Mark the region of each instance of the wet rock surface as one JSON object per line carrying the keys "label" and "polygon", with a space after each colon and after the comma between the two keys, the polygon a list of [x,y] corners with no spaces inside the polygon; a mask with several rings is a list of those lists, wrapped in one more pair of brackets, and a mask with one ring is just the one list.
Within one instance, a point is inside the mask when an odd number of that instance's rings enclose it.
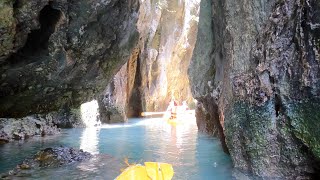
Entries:
{"label": "wet rock surface", "polygon": [[8,142],[14,140],[23,140],[31,137],[37,135],[43,136],[47,135],[51,135],[58,134],[60,131],[49,116],[34,115],[32,116],[28,116],[24,118],[17,119],[11,118],[0,118],[0,142],[5,143],[3,142]]}
{"label": "wet rock surface", "polygon": [[319,14],[320,4],[317,0],[305,1],[290,0],[286,1],[266,1],[262,3],[254,1],[241,2],[224,0],[226,1],[202,1],[197,43],[189,69],[189,73],[193,95],[203,105],[199,106],[198,111],[210,116],[199,116],[198,122],[200,129],[206,131],[216,129],[223,144],[227,146],[235,166],[240,171],[253,174],[266,179],[306,179],[319,178],[320,159],[319,154],[319,123],[315,123],[320,119],[318,111],[320,94],[319,57]]}
{"label": "wet rock surface", "polygon": [[6,132],[1,131],[0,136],[0,144],[4,144],[9,142],[10,140],[10,136],[9,138],[8,134],[4,133]]}
{"label": "wet rock surface", "polygon": [[27,177],[31,172],[40,168],[53,168],[62,166],[70,164],[75,162],[79,162],[88,160],[93,157],[91,154],[80,149],[81,150],[65,147],[54,147],[52,148],[47,148],[40,151],[33,156],[34,157],[27,158],[20,164],[14,169],[10,171],[7,173],[2,174],[0,177],[4,179],[10,179],[20,177]]}

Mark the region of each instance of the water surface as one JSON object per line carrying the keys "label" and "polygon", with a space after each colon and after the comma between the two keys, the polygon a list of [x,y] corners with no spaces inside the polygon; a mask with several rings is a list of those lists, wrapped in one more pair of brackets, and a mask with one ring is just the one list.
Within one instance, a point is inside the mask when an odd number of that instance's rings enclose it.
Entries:
{"label": "water surface", "polygon": [[96,155],[94,158],[87,162],[77,163],[59,168],[48,168],[28,174],[30,179],[113,179],[120,174],[120,170],[126,167],[124,160],[126,158],[132,163],[142,163],[146,161],[151,161],[164,162],[172,164],[175,172],[173,179],[179,179],[183,180],[188,179],[195,180],[231,179],[232,167],[230,158],[223,152],[218,139],[198,133],[195,121],[187,121],[181,124],[171,125],[161,119],[155,118],[151,119],[130,119],[128,124],[103,125],[101,128],[71,129],[63,130],[61,135],[46,137],[47,138],[37,137],[33,138],[24,143],[18,142],[0,145],[0,173],[5,172],[13,168],[25,158],[32,155],[39,150],[47,147],[60,146],[60,145],[83,149]]}

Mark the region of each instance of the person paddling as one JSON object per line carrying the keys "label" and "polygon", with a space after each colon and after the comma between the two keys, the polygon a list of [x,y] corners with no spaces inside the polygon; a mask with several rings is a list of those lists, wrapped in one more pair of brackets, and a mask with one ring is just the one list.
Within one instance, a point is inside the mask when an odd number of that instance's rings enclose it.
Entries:
{"label": "person paddling", "polygon": [[169,103],[169,105],[166,111],[167,111],[169,119],[171,119],[176,118],[177,108],[177,103],[174,99],[173,97]]}

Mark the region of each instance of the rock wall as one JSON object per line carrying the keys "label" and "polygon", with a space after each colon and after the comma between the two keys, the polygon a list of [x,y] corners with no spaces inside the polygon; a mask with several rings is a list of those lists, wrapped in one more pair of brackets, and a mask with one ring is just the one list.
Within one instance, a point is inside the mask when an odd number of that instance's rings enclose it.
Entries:
{"label": "rock wall", "polygon": [[320,115],[318,110],[320,106],[319,57],[319,21],[320,4],[317,0],[303,1],[294,0],[248,1],[233,1],[229,0],[217,1],[203,0],[201,3],[199,27],[197,41],[190,66],[189,75],[193,94],[199,103],[197,107],[200,115],[197,120],[200,130],[209,131],[217,130],[223,146],[229,151],[236,169],[265,178],[295,179],[314,178],[319,178],[320,157],[319,152],[320,136],[319,123]]}
{"label": "rock wall", "polygon": [[98,97],[99,109],[100,119],[102,123],[109,123],[126,122],[127,120],[126,112],[127,98],[127,92],[128,84],[127,80],[128,76],[127,71],[127,64],[130,62],[127,62],[119,71],[113,78],[109,84],[107,86],[104,92]]}
{"label": "rock wall", "polygon": [[0,50],[0,117],[21,117],[28,114],[41,113],[58,110],[64,106],[77,107],[82,103],[91,99],[106,87],[108,81],[130,57],[132,50],[138,41],[139,35],[136,26],[139,4],[138,0],[79,0],[75,1],[59,0],[50,1],[46,0],[6,0],[0,2],[0,33],[1,37]]}
{"label": "rock wall", "polygon": [[106,114],[107,118],[112,119],[110,114],[114,114],[117,117],[124,117],[123,111],[127,117],[138,117],[144,111],[164,111],[167,107],[170,100],[173,95],[180,103],[186,99],[190,106],[194,103],[190,89],[187,72],[196,38],[199,8],[199,0],[191,1],[173,1],[160,0],[156,1],[140,1],[139,17],[137,24],[140,37],[138,43],[127,64],[123,66],[116,76],[111,84],[112,88],[110,94],[110,87],[104,95],[113,94],[111,98],[114,103],[111,103],[111,109],[104,105],[102,114]]}
{"label": "rock wall", "polygon": [[[141,44],[140,48],[141,52],[139,56],[140,71],[141,77],[141,85],[139,89],[142,101],[142,109],[145,111],[162,111],[166,109],[171,98],[173,96],[181,103],[184,99],[191,105],[193,102],[191,91],[189,85],[189,79],[187,73],[188,68],[191,58],[196,38],[198,21],[199,5],[200,0],[186,1],[171,1],[161,0],[156,2],[156,4],[146,5],[143,8],[146,14],[152,14],[145,20],[150,23],[145,24],[144,21],[140,21],[138,28],[145,39]],[[152,27],[146,30],[146,26]]]}

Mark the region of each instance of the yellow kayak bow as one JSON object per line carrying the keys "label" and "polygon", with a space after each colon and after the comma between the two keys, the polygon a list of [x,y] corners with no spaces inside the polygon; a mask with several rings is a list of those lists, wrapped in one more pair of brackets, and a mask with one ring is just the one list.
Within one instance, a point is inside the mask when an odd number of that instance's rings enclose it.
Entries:
{"label": "yellow kayak bow", "polygon": [[123,171],[116,179],[117,180],[171,180],[173,176],[174,173],[172,165],[167,163],[151,162],[146,162],[145,161],[144,166],[139,164],[133,165],[130,166]]}

